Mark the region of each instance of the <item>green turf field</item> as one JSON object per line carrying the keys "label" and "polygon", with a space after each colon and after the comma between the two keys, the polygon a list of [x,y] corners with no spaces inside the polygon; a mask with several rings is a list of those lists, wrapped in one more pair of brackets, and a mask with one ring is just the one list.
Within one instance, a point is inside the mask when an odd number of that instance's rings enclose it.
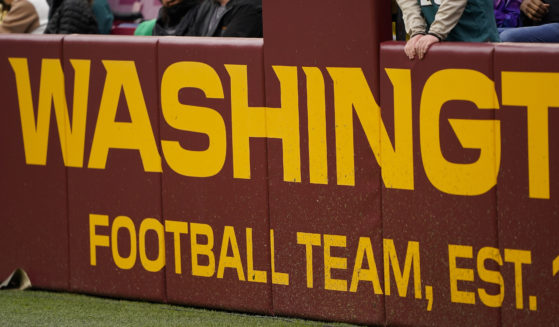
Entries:
{"label": "green turf field", "polygon": [[100,298],[96,297],[72,294],[36,291],[1,290],[0,295],[0,326],[146,326],[350,326],[347,325],[277,317],[271,317],[198,309],[169,305]]}

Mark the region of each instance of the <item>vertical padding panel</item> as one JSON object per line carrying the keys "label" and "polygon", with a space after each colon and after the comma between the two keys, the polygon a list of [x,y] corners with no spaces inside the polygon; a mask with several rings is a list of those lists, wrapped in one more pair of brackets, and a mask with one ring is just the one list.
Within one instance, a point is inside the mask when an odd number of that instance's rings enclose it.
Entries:
{"label": "vertical padding panel", "polygon": [[[145,38],[70,36],[65,39],[63,48],[67,95],[69,106],[73,106],[73,144],[67,150],[75,156],[68,173],[69,185],[69,207],[71,286],[72,290],[103,295],[159,301],[165,301],[164,278],[164,246],[159,245],[164,239],[161,209],[161,166],[159,144],[158,88],[156,68],[156,38]],[[87,117],[82,117],[83,106],[87,106]],[[83,154],[79,145],[84,145]]]}
{"label": "vertical padding panel", "polygon": [[[248,139],[242,137],[248,123],[244,114],[264,105],[264,81],[261,39],[166,38],[160,40],[158,53],[159,77],[161,84],[161,140],[164,156],[163,171],[163,214],[167,221],[178,222],[166,239],[168,264],[167,275],[167,295],[170,302],[223,309],[267,313],[271,313],[271,288],[268,208],[267,203],[267,175],[266,144],[264,140],[250,141],[250,153],[236,150],[248,144]],[[250,175],[234,172],[234,160],[241,169],[246,168]],[[266,130],[262,124],[259,129]]]}
{"label": "vertical padding panel", "polygon": [[503,273],[506,293],[502,308],[502,326],[550,326],[559,324],[557,309],[559,305],[559,238],[557,234],[559,230],[559,132],[556,127],[559,123],[559,65],[557,61],[559,46],[555,45],[503,45],[495,48],[495,70],[496,86],[500,96],[502,106],[498,113],[501,124],[502,157],[498,186],[499,245],[504,258]]}
{"label": "vertical padding panel", "polygon": [[[47,289],[68,290],[67,190],[66,173],[61,153],[61,144],[54,112],[47,102],[40,110],[47,114],[38,122],[40,133],[35,131],[37,117],[40,88],[46,93],[49,85],[40,85],[42,60],[48,58],[57,63],[60,62],[62,36],[2,36],[0,40],[0,72],[2,79],[0,91],[2,101],[0,137],[2,182],[0,184],[0,224],[0,279],[4,279],[16,268],[23,268],[28,274],[34,286]],[[28,157],[26,161],[22,124],[24,124],[28,145]],[[22,123],[20,111],[27,112]],[[20,82],[19,99],[16,79]],[[48,78],[47,74],[43,71],[43,78]]]}
{"label": "vertical padding panel", "polygon": [[[400,137],[402,149],[396,144],[396,154],[407,149],[413,151],[413,185],[387,183],[386,174],[391,167],[383,167],[384,186],[382,197],[383,204],[384,262],[386,276],[384,285],[387,321],[391,325],[448,325],[451,321],[453,326],[495,326],[500,324],[499,308],[489,308],[487,297],[480,299],[479,292],[486,292],[490,295],[499,294],[499,287],[487,281],[489,273],[498,274],[499,266],[490,255],[497,253],[496,184],[495,128],[494,119],[498,104],[494,89],[492,64],[493,46],[486,44],[442,44],[433,46],[422,61],[411,61],[405,56],[403,43],[385,43],[381,52],[383,120],[393,144]],[[398,127],[405,127],[411,113],[412,120],[412,134],[407,136]],[[384,146],[380,157],[388,157],[393,150]],[[398,175],[410,177],[406,165]],[[407,264],[409,275],[401,277]],[[480,255],[485,269],[478,266]],[[411,79],[411,86],[405,81]]]}
{"label": "vertical padding panel", "polygon": [[[266,80],[267,110],[272,113],[282,112],[276,116],[269,114],[267,122],[269,137],[268,142],[271,226],[274,231],[275,271],[288,274],[288,281],[278,278],[273,286],[274,313],[367,324],[384,324],[384,303],[379,279],[382,274],[382,230],[380,199],[380,170],[365,133],[375,139],[376,124],[368,113],[379,102],[378,63],[379,42],[391,37],[384,27],[389,26],[389,1],[360,1],[348,5],[341,1],[290,1],[264,1],[264,57]],[[359,107],[360,115],[354,113],[352,102]],[[335,97],[339,102],[335,108]]]}

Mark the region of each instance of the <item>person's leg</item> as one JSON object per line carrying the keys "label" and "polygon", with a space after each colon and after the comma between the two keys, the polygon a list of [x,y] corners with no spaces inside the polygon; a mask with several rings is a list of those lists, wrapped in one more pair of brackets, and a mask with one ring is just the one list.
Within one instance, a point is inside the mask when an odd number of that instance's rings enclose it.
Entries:
{"label": "person's leg", "polygon": [[406,34],[404,22],[402,12],[400,8],[398,6],[398,9],[396,19],[396,40],[402,41],[406,41]]}
{"label": "person's leg", "polygon": [[505,29],[500,32],[500,38],[502,42],[534,42],[559,43],[559,23],[550,23],[545,25],[514,28],[509,28]]}

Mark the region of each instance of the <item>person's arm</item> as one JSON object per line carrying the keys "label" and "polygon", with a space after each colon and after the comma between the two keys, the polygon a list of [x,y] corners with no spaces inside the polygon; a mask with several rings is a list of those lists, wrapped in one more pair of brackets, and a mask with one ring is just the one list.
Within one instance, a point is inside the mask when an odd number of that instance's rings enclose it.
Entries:
{"label": "person's arm", "polygon": [[427,25],[421,13],[421,9],[418,4],[416,0],[397,0],[397,3],[401,10],[406,32],[411,38],[405,43],[404,51],[410,60],[414,59],[416,55],[416,44],[426,32]]}
{"label": "person's arm", "polygon": [[427,25],[425,20],[421,14],[421,9],[417,1],[418,0],[397,0],[397,3],[401,10],[403,15],[404,24],[406,29],[407,34],[412,38],[416,35],[421,34],[425,34],[426,32]]}
{"label": "person's arm", "polygon": [[432,44],[439,42],[445,39],[453,28],[455,27],[462,15],[467,3],[467,0],[443,0],[435,16],[435,18],[429,29],[428,33],[420,39],[414,44],[416,53],[419,59],[423,59]]}
{"label": "person's arm", "polygon": [[436,37],[440,40],[444,40],[452,30],[456,26],[462,15],[467,4],[468,0],[443,0],[435,16],[435,18],[429,29],[428,33]]}
{"label": "person's arm", "polygon": [[0,33],[22,33],[31,32],[35,28],[39,26],[39,18],[37,14],[33,5],[27,1],[14,1],[9,12],[6,15],[0,25]]}

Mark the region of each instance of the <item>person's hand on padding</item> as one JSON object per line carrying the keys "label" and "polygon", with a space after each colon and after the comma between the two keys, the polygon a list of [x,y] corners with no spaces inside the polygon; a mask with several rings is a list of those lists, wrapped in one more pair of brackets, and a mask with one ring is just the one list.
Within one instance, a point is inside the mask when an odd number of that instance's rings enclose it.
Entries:
{"label": "person's hand on padding", "polygon": [[416,42],[415,47],[415,52],[420,60],[424,58],[425,55],[429,49],[431,45],[440,41],[436,36],[431,35],[427,34],[428,35],[425,35]]}
{"label": "person's hand on padding", "polygon": [[406,42],[404,50],[409,59],[412,60],[415,58],[416,52],[416,43],[425,35],[421,34],[417,34],[411,38]]}

